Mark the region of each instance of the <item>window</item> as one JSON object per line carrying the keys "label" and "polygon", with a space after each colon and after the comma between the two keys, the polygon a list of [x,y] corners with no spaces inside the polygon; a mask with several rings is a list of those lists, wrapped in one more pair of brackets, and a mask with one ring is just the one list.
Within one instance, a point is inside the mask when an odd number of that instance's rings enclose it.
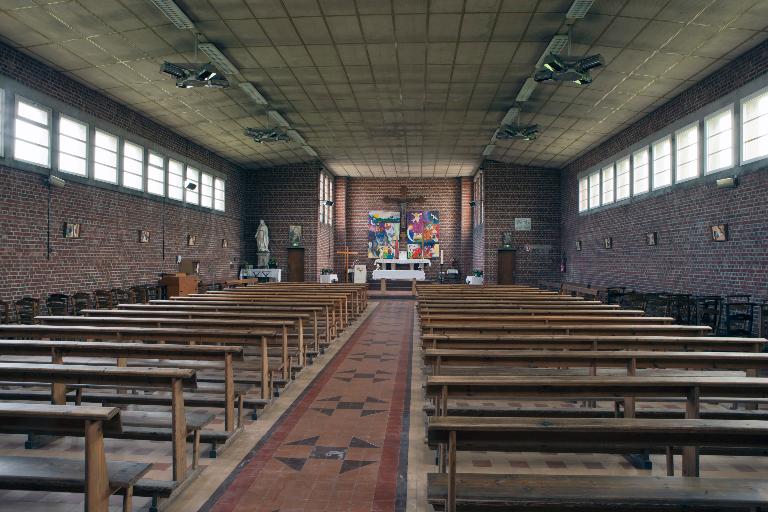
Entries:
{"label": "window", "polygon": [[731,105],[729,107],[706,118],[705,123],[706,151],[706,173],[710,173],[729,168],[733,166],[733,110]]}
{"label": "window", "polygon": [[118,180],[117,168],[118,162],[118,141],[117,137],[97,129],[94,136],[94,178],[98,180],[116,184]]}
{"label": "window", "polygon": [[200,171],[194,168],[187,166],[186,171],[186,180],[184,192],[185,196],[185,203],[199,205],[199,191]]}
{"label": "window", "polygon": [[632,161],[633,177],[633,195],[638,195],[648,192],[649,188],[649,155],[648,148],[646,147],[633,153]]}
{"label": "window", "polygon": [[123,186],[138,190],[143,190],[143,175],[144,149],[140,146],[124,140],[123,149],[123,166],[122,170],[123,176]]}
{"label": "window", "polygon": [[325,223],[325,215],[326,211],[325,202],[325,174],[321,172],[319,176],[319,200],[320,204],[319,213],[319,223]]}
{"label": "window", "polygon": [[[328,192],[327,197],[329,201],[333,201],[333,179],[329,177],[327,178]],[[331,225],[332,223],[333,210],[333,206],[328,206],[327,219],[328,224]]]}
{"label": "window", "polygon": [[59,115],[59,144],[58,167],[59,171],[65,172],[82,176],[87,176],[87,149],[88,127],[86,124],[82,123],[63,115]]}
{"label": "window", "polygon": [[15,124],[14,159],[50,168],[50,111],[22,98],[17,98]]}
{"label": "window", "polygon": [[616,162],[616,200],[619,201],[628,198],[630,194],[630,162],[629,157],[626,157]]}
{"label": "window", "polygon": [[217,178],[214,181],[214,209],[221,211],[225,211],[225,180]]}
{"label": "window", "polygon": [[675,133],[676,151],[676,161],[675,181],[679,182],[691,179],[697,177],[699,173],[698,168],[698,158],[699,154],[698,137],[698,122],[679,130]]}
{"label": "window", "polygon": [[768,92],[765,92],[742,103],[742,149],[743,153],[742,158],[742,162],[746,162],[768,156]]}
{"label": "window", "polygon": [[602,204],[609,204],[614,202],[614,167],[612,163],[611,165],[607,166],[602,169]]}
{"label": "window", "polygon": [[588,210],[589,206],[589,196],[588,177],[584,175],[579,181],[579,212]]}
{"label": "window", "polygon": [[652,184],[654,190],[671,185],[671,143],[670,136],[656,142],[652,145],[653,157],[653,180]]}
{"label": "window", "polygon": [[589,208],[591,209],[600,206],[600,173],[601,172],[597,171],[589,176]]}
{"label": "window", "polygon": [[150,151],[148,154],[147,177],[147,192],[161,196],[165,194],[165,174],[164,157]]}
{"label": "window", "polygon": [[168,162],[168,196],[169,198],[181,201],[183,200],[183,163],[169,159]]}
{"label": "window", "polygon": [[201,191],[200,189],[201,196],[200,205],[207,208],[213,208],[213,178],[210,174],[202,173],[201,182]]}

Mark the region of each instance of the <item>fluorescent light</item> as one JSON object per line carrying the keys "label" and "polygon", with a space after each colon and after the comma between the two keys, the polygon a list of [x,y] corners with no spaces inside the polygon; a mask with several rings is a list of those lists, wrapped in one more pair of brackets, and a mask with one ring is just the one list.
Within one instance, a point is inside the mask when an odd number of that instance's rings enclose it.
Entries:
{"label": "fluorescent light", "polygon": [[307,144],[305,140],[303,138],[296,130],[290,129],[286,131],[286,132],[289,137],[296,142],[301,143],[299,144],[305,145]]}
{"label": "fluorescent light", "polygon": [[518,94],[516,98],[516,102],[521,103],[527,101],[536,87],[536,83],[533,78],[528,78],[522,87]]}
{"label": "fluorescent light", "polygon": [[490,156],[493,152],[495,148],[495,146],[494,144],[490,144],[486,146],[482,154],[485,156]]}
{"label": "fluorescent light", "polygon": [[569,39],[568,35],[559,34],[554,36],[538,60],[535,67],[540,68],[545,60],[552,54],[557,54],[561,53],[568,43]]}
{"label": "fluorescent light", "polygon": [[571,6],[566,15],[566,19],[580,19],[585,17],[587,13],[590,9],[593,3],[593,0],[575,0]]}
{"label": "fluorescent light", "polygon": [[291,126],[286,119],[276,110],[269,110],[267,113],[269,118],[271,119],[280,126],[288,128]]}
{"label": "fluorescent light", "polygon": [[212,63],[221,71],[228,74],[233,74],[238,73],[236,66],[212,43],[199,43],[198,48],[210,58]]}
{"label": "fluorescent light", "polygon": [[305,152],[311,156],[315,157],[319,157],[317,153],[311,146],[307,145],[303,145],[302,147],[305,151]]}
{"label": "fluorescent light", "polygon": [[194,29],[194,24],[186,14],[177,6],[173,0],[150,0],[178,29]]}
{"label": "fluorescent light", "polygon": [[249,82],[241,82],[239,85],[241,89],[253,99],[257,104],[262,105],[268,105],[268,102],[258,90]]}
{"label": "fluorescent light", "polygon": [[507,125],[512,124],[516,122],[519,116],[520,109],[517,107],[511,107],[506,114],[502,120],[500,125]]}

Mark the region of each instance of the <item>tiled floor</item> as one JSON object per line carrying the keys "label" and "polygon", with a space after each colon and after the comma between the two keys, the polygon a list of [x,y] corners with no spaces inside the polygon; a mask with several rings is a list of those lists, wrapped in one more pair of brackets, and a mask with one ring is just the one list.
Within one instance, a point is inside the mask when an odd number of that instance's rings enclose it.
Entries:
{"label": "tiled floor", "polygon": [[405,425],[407,432],[412,330],[414,310],[412,301],[383,301],[314,381],[229,477],[201,510],[217,512],[248,511],[392,511],[404,508],[407,436],[401,436]]}

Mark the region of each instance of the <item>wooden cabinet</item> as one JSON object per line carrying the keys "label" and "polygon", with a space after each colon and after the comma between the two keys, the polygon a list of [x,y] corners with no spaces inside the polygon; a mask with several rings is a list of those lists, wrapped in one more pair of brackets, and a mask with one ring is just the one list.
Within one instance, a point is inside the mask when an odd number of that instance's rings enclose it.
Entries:
{"label": "wooden cabinet", "polygon": [[305,254],[305,249],[302,247],[291,247],[287,249],[287,282],[304,282]]}
{"label": "wooden cabinet", "polygon": [[197,292],[199,279],[195,276],[190,276],[184,273],[164,275],[159,282],[160,285],[166,287],[168,297],[189,295]]}
{"label": "wooden cabinet", "polygon": [[497,284],[514,284],[515,265],[516,253],[515,249],[498,249],[497,266]]}

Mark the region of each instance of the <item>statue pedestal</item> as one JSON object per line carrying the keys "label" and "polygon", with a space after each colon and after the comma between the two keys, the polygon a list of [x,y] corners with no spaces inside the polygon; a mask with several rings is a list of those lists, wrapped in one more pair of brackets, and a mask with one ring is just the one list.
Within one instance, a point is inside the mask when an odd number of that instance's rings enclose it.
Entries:
{"label": "statue pedestal", "polygon": [[257,263],[256,268],[268,268],[269,264],[270,255],[270,251],[257,251]]}

